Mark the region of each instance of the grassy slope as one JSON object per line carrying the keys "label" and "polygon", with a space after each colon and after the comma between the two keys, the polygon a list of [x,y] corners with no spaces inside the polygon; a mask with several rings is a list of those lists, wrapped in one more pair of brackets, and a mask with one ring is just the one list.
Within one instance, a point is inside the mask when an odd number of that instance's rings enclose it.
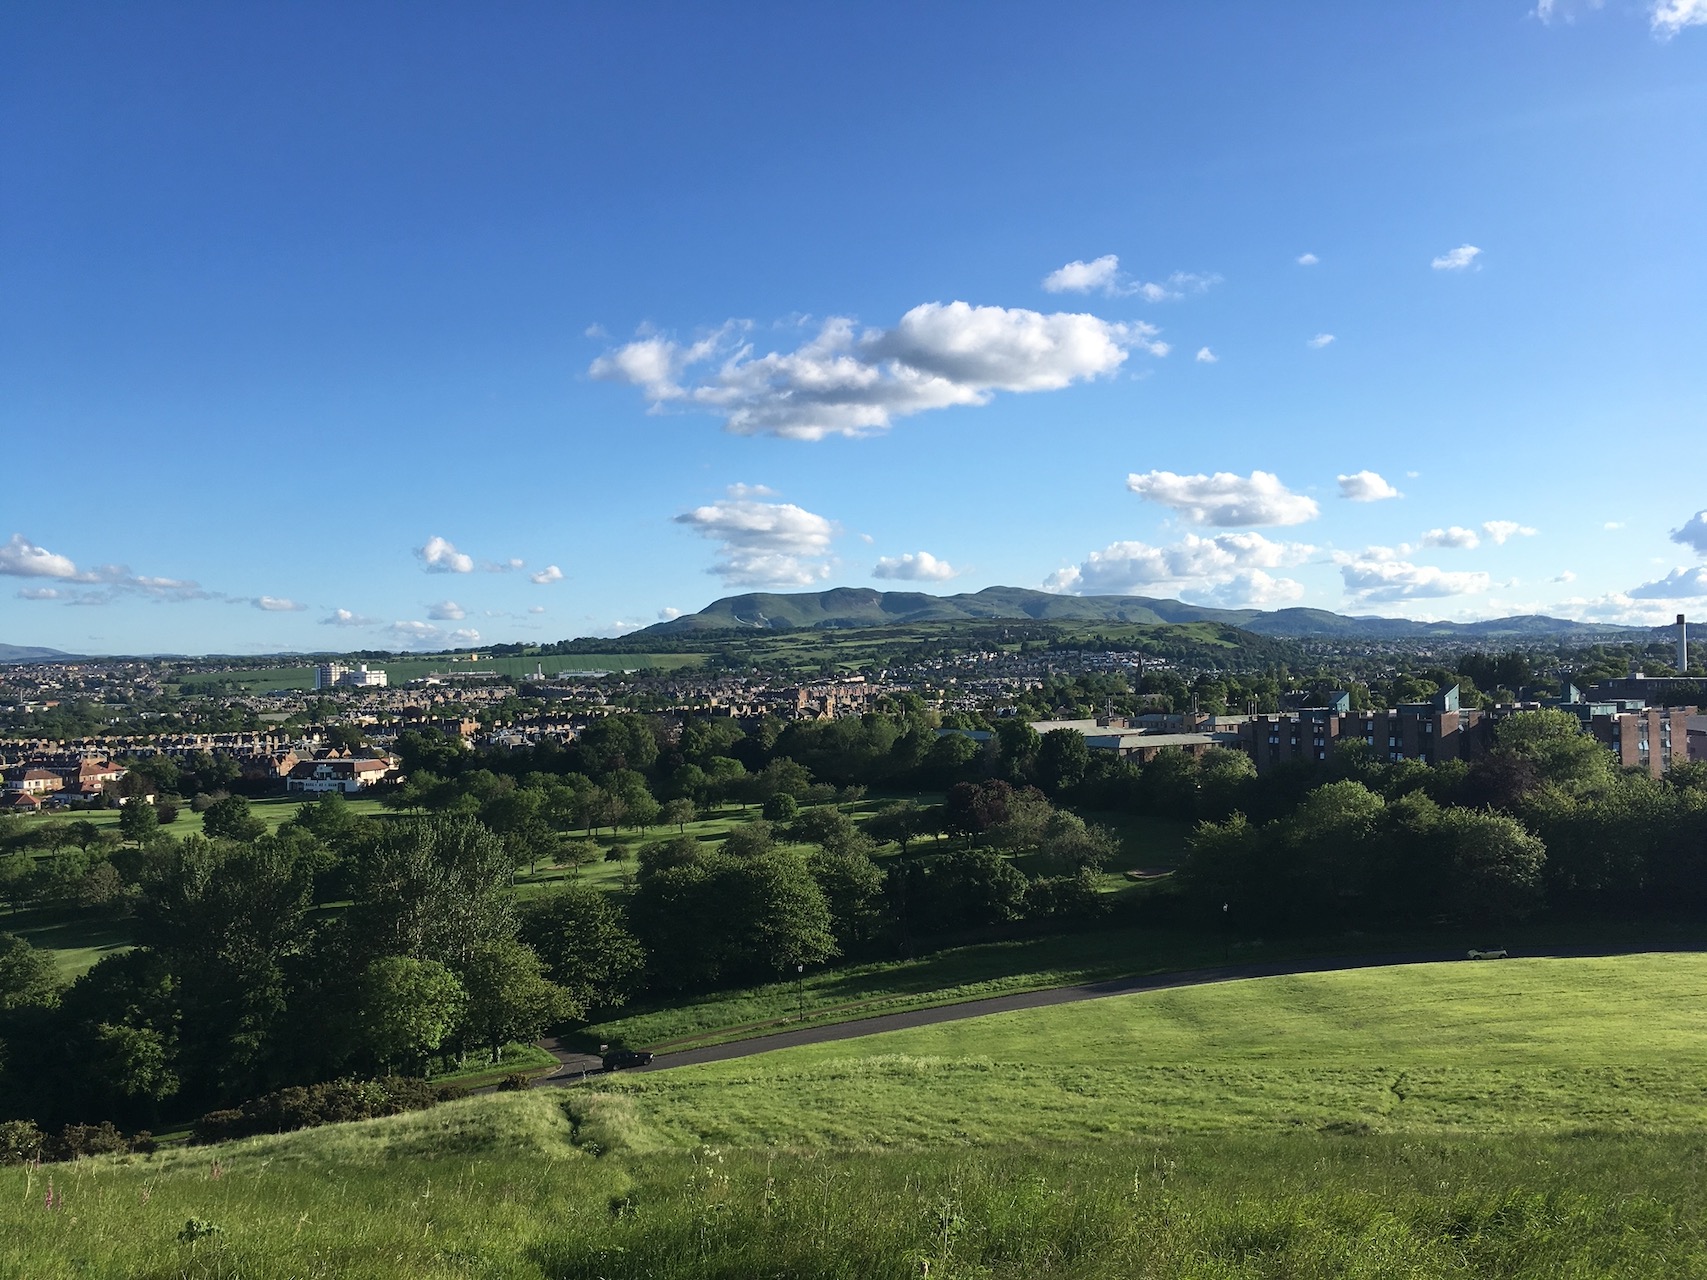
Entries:
{"label": "grassy slope", "polygon": [[623,1078],[615,1083],[673,1142],[746,1145],[907,1144],[1049,1138],[1073,1140],[1112,1134],[1340,1126],[1427,1132],[1677,1129],[1707,1127],[1707,1076],[1700,1059],[1707,1042],[1707,958],[1692,953],[1591,960],[1514,960],[1477,966],[1467,962],[1259,980],[1151,993],[990,1017],[786,1051],[733,1062]]}
{"label": "grassy slope", "polygon": [[[415,1115],[201,1149],[0,1174],[0,1274],[39,1277],[528,1277],[894,1277],[1187,1276],[1205,1280],[1440,1277],[1693,1277],[1707,1272],[1702,1169],[1701,956],[1648,956],[1613,960],[1469,964],[1254,982],[1115,1000],[778,1054],[765,1061],[625,1078],[615,1090],[544,1091],[471,1100]],[[1399,1066],[1421,1082],[1402,1099],[1369,1073]],[[1379,1134],[1342,1121],[1384,1091]],[[191,1216],[222,1228],[194,1244],[177,1238]],[[728,1131],[742,1146],[669,1148]],[[852,1144],[899,1137],[928,1144],[887,1151]],[[44,1208],[49,1175],[64,1204]],[[1589,1123],[1618,1132],[1560,1136]]]}
{"label": "grassy slope", "polygon": [[[641,668],[675,669],[700,665],[706,660],[704,654],[673,654],[621,653],[486,658],[476,664],[452,662],[443,657],[381,659],[368,662],[371,667],[383,668],[394,686],[432,673],[493,672],[519,678],[530,676],[539,668],[549,677],[565,672],[614,671]],[[312,690],[314,667],[304,666],[245,668],[186,676],[182,683],[186,693],[208,683],[230,682],[256,692],[286,689]]]}

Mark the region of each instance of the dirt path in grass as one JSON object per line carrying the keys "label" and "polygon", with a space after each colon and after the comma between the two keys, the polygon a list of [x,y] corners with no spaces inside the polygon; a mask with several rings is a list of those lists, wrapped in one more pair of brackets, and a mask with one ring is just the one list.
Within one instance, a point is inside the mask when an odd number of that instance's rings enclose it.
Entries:
{"label": "dirt path in grass", "polygon": [[[802,1045],[819,1044],[1000,1013],[1143,992],[1257,978],[1331,972],[1389,966],[1464,961],[1465,952],[1436,950],[1247,963],[1134,976],[1004,995],[806,1027],[701,1047],[658,1053],[650,1065],[629,1070],[650,1071],[736,1059]],[[599,1057],[570,1051],[555,1040],[541,1042],[559,1058],[559,1069],[534,1081],[537,1086],[573,1084],[602,1070]],[[1638,954],[1659,950],[1695,950],[1673,946],[1549,947],[1520,953],[1529,958],[1583,958]]]}

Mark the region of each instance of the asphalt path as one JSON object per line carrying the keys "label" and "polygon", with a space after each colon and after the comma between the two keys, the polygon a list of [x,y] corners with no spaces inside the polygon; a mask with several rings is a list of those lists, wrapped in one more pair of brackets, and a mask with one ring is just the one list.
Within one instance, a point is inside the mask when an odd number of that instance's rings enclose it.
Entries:
{"label": "asphalt path", "polygon": [[[650,1065],[627,1069],[633,1072],[647,1072],[732,1060],[799,1046],[828,1043],[911,1028],[935,1025],[994,1014],[1146,992],[1250,979],[1466,960],[1464,950],[1373,954],[1240,964],[1125,977],[1103,981],[1043,989],[811,1026],[702,1047],[657,1054]],[[541,1042],[559,1058],[559,1069],[533,1082],[537,1086],[573,1084],[602,1071],[599,1057],[567,1051],[554,1041]],[[1651,947],[1548,948],[1521,953],[1528,958],[1591,958],[1697,948]]]}

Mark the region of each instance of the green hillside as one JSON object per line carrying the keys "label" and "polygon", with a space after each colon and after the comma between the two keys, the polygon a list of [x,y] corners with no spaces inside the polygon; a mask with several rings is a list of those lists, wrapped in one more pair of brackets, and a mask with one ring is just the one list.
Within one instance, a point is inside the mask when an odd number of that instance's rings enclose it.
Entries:
{"label": "green hillside", "polygon": [[1707,1181],[1701,1177],[1707,957],[1690,954],[1406,967],[1182,989],[1014,1014],[571,1088],[472,1099],[416,1114],[204,1148],[0,1171],[0,1275],[42,1277],[512,1277],[533,1280],[790,1277],[874,1278],[1190,1277],[1195,1280],[1621,1277],[1633,1280],[1707,1275]]}

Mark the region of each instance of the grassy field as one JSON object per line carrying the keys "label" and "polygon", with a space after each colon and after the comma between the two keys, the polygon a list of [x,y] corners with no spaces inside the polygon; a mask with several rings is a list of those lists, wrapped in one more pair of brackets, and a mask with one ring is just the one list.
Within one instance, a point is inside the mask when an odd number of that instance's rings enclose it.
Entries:
{"label": "grassy field", "polygon": [[776,1053],[722,1064],[621,1078],[612,1084],[672,1145],[906,1145],[1046,1139],[1079,1141],[1108,1135],[1291,1129],[1451,1133],[1608,1131],[1660,1129],[1707,1131],[1707,955],[1681,953],[1582,960],[1544,959],[1414,966],[1264,979],[1157,992],[987,1017]]}
{"label": "grassy field", "polygon": [[602,1087],[477,1098],[418,1114],[209,1147],[0,1172],[0,1274],[39,1277],[507,1277],[548,1280],[684,1277],[1008,1278],[1130,1276],[1202,1280],[1680,1278],[1707,1275],[1707,1071],[1702,1064],[1707,956],[1653,955],[1616,959],[1409,967],[1153,993],[778,1053],[758,1060],[622,1078]]}

